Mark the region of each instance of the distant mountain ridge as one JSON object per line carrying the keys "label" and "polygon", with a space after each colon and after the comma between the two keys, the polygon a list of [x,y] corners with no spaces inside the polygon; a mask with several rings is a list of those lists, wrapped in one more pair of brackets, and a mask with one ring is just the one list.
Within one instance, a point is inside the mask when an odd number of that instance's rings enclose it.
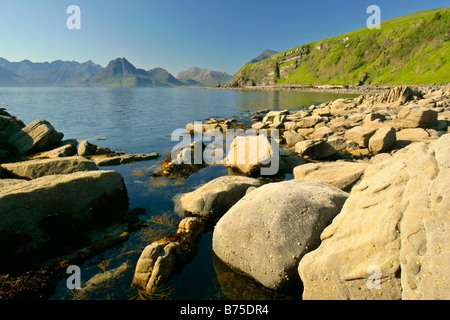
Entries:
{"label": "distant mountain ridge", "polygon": [[59,60],[51,62],[42,62],[37,63],[26,60],[18,62],[12,62],[0,57],[0,86],[4,87],[37,86],[84,87],[164,87],[187,86],[210,86],[223,85],[227,84],[233,77],[224,72],[213,71],[192,67],[180,73],[177,78],[164,69],[159,67],[149,70],[137,68],[124,57],[111,60],[105,68],[90,61],[82,63],[71,61],[63,61]]}
{"label": "distant mountain ridge", "polygon": [[10,81],[1,84],[4,86],[86,86],[90,78],[100,72],[103,68],[99,65],[89,61],[82,63],[71,61],[63,61],[59,60],[51,62],[32,62],[28,60],[24,60],[20,62],[11,62],[3,58],[0,58],[0,67],[1,67],[16,75],[16,81]]}
{"label": "distant mountain ridge", "polygon": [[209,86],[226,85],[232,80],[233,76],[226,73],[225,72],[213,71],[206,69],[202,69],[198,67],[191,67],[181,72],[177,75],[177,79],[183,82],[188,85],[197,86]]}

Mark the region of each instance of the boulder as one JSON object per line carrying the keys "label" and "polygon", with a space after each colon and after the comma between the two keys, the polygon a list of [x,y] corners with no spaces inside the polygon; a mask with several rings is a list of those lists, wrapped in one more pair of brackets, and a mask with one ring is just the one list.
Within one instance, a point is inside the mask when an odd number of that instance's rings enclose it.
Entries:
{"label": "boulder", "polygon": [[381,128],[376,131],[374,135],[370,138],[369,143],[369,151],[375,154],[380,153],[386,151],[395,144],[396,140],[396,130],[391,127],[387,126]]}
{"label": "boulder", "polygon": [[305,255],[299,265],[299,273],[304,285],[303,299],[379,299],[394,300],[403,299],[448,300],[450,296],[450,285],[447,278],[450,273],[448,231],[450,227],[448,216],[448,205],[450,201],[450,135],[446,134],[432,143],[414,143],[399,151],[390,159],[369,167],[360,183],[355,186],[340,213],[324,231],[321,236],[322,242],[318,249]]}
{"label": "boulder", "polygon": [[93,162],[81,157],[76,156],[72,157],[34,160],[14,163],[5,163],[0,166],[5,169],[2,175],[12,178],[35,179],[45,176],[51,175],[66,174],[82,171],[89,171],[98,170],[98,168]]}
{"label": "boulder", "polygon": [[183,215],[186,213],[197,216],[206,217],[214,216],[215,217],[220,217],[239,200],[244,196],[249,187],[258,187],[262,185],[261,181],[253,178],[240,176],[222,176],[209,182],[192,192],[184,194],[179,199],[182,212],[178,214]]}
{"label": "boulder", "polygon": [[285,131],[283,134],[283,136],[286,142],[286,147],[294,147],[297,142],[304,141],[305,139],[301,134],[297,133],[294,131]]}
{"label": "boulder", "polygon": [[365,170],[369,167],[369,164],[363,163],[338,161],[340,162],[324,163],[311,163],[298,166],[294,169],[294,179],[311,179],[332,185],[344,191],[349,191],[353,186],[356,183],[360,180],[363,175]]}
{"label": "boulder", "polygon": [[74,148],[72,144],[66,144],[52,150],[43,152],[37,154],[33,157],[31,158],[52,158],[67,157],[74,156],[77,152],[76,148]]}
{"label": "boulder", "polygon": [[82,238],[81,235],[95,223],[102,223],[112,220],[115,214],[127,209],[128,205],[127,191],[122,176],[114,171],[102,171],[96,170],[68,174],[47,176],[28,181],[5,186],[0,189],[0,259],[10,259],[29,254],[45,247],[52,248],[55,252],[63,249],[67,244]]}
{"label": "boulder", "polygon": [[421,128],[410,128],[408,129],[404,129],[396,133],[396,137],[398,141],[412,141],[410,142],[416,141],[420,141],[425,142],[430,140],[430,136],[428,132],[425,130]]}
{"label": "boulder", "polygon": [[398,116],[401,121],[401,126],[404,128],[431,128],[437,124],[438,113],[434,110],[427,108],[421,107],[417,105],[412,104],[404,107],[399,111]]}
{"label": "boulder", "polygon": [[356,126],[347,131],[344,136],[346,140],[351,140],[357,143],[360,147],[365,148],[367,148],[369,144],[369,139],[375,134],[376,130],[371,128],[360,126]]}
{"label": "boulder", "polygon": [[10,136],[7,140],[8,144],[23,154],[34,152],[44,151],[59,144],[64,136],[63,133],[56,131],[54,127],[46,120],[39,119],[34,121],[25,127]]}
{"label": "boulder", "polygon": [[299,142],[295,145],[295,152],[301,155],[307,156],[313,159],[323,159],[335,155],[341,151],[347,148],[347,143],[345,139],[341,137],[333,137],[327,140],[323,139],[312,139]]}
{"label": "boulder", "polygon": [[279,167],[279,144],[272,138],[270,142],[266,135],[252,135],[248,136],[237,136],[231,144],[227,155],[223,164],[228,167],[250,176],[270,174],[277,174]]}
{"label": "boulder", "polygon": [[281,290],[300,285],[300,280],[296,271],[299,262],[303,255],[317,247],[320,243],[319,238],[321,232],[339,212],[348,194],[330,185],[307,179],[298,179],[266,184],[250,192],[234,205],[219,221],[216,225],[213,234],[213,249],[218,258],[231,267],[248,275],[270,289]]}
{"label": "boulder", "polygon": [[98,155],[113,154],[114,152],[108,148],[100,147],[94,144],[89,143],[87,140],[82,140],[79,145],[77,152],[79,156],[87,156]]}
{"label": "boulder", "polygon": [[320,122],[324,121],[323,120],[323,118],[319,116],[310,116],[302,118],[298,123],[297,121],[297,126],[300,128],[309,128],[313,127]]}
{"label": "boulder", "polygon": [[335,133],[335,132],[328,127],[327,126],[323,126],[319,128],[311,135],[312,140],[313,139],[318,139],[327,138]]}
{"label": "boulder", "polygon": [[0,132],[2,133],[0,137],[0,143],[6,142],[6,139],[13,134],[19,131],[25,127],[25,124],[20,120],[12,116],[8,115],[0,115]]}

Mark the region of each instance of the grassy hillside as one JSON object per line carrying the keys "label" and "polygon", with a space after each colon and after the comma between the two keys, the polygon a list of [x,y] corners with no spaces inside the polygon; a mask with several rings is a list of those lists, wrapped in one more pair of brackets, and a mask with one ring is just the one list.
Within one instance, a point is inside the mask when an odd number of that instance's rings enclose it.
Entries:
{"label": "grassy hillside", "polygon": [[265,60],[255,63],[250,63],[241,68],[230,84],[235,86],[250,85],[299,84],[305,85],[316,84],[397,84],[442,83],[450,81],[450,7],[418,12],[382,22],[381,29],[372,29],[364,28],[338,36],[302,45],[283,52],[278,53]]}

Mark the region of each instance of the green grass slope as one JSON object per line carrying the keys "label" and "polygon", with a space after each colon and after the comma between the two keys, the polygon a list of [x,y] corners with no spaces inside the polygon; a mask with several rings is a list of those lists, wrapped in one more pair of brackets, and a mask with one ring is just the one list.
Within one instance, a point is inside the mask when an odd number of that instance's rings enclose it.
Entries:
{"label": "green grass slope", "polygon": [[320,84],[403,84],[442,83],[450,82],[450,7],[422,11],[388,20],[381,23],[381,29],[374,29],[364,28],[338,36],[302,45],[283,52],[278,53],[263,61],[256,63],[249,63],[240,69],[230,84],[235,86],[250,85],[297,84],[305,85]]}

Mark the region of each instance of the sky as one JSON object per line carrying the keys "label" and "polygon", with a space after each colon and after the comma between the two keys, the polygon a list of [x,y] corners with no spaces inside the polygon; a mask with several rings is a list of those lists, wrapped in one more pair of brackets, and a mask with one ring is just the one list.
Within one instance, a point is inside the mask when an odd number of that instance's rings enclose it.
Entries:
{"label": "sky", "polygon": [[[106,0],[0,0],[0,56],[11,61],[20,61],[26,59],[36,62],[63,60],[83,62],[90,60],[105,67],[109,61],[119,57],[126,57],[134,66],[147,70],[157,67],[162,67],[174,75],[192,66],[234,74],[240,67],[266,49],[283,51],[302,44],[334,36],[365,27],[368,17],[367,9],[371,4],[381,7],[381,21],[422,10],[448,6],[449,0],[307,0]],[[68,29],[66,22],[72,16],[66,10],[71,4],[80,7],[80,29]]]}

